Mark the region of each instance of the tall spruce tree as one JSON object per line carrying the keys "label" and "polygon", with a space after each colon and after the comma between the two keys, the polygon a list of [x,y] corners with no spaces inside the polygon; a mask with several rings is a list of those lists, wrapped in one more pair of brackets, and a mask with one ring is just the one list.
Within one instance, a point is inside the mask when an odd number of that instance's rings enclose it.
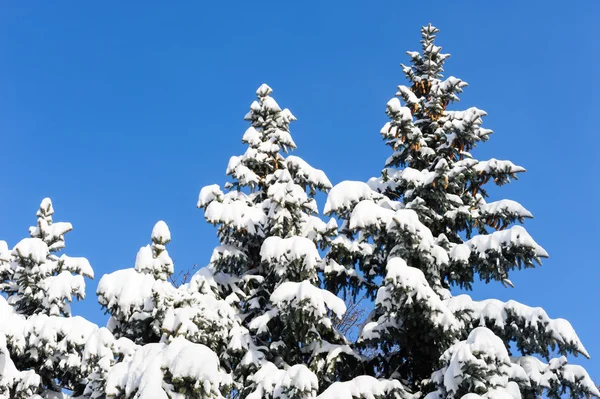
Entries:
{"label": "tall spruce tree", "polygon": [[314,197],[317,190],[326,191],[332,186],[324,173],[312,167],[299,157],[283,155],[296,147],[288,126],[296,119],[288,109],[281,109],[271,95],[271,88],[263,84],[256,92],[258,98],[251,106],[245,118],[251,125],[241,139],[248,147],[244,155],[231,157],[227,170],[233,181],[225,186],[225,193],[216,185],[203,188],[199,197],[198,207],[204,208],[206,220],[218,226],[218,235],[221,245],[215,249],[210,266],[221,283],[221,291],[237,306],[246,340],[239,347],[239,361],[232,366],[241,396],[250,398],[277,397],[297,398],[314,396],[320,387],[325,387],[365,360],[351,348],[344,336],[332,326],[332,318],[341,317],[345,310],[344,302],[330,292],[319,287],[318,272],[324,267],[318,249],[326,248],[337,226],[334,220],[327,224],[317,217],[317,207]]}
{"label": "tall spruce tree", "polygon": [[470,152],[478,143],[488,140],[493,131],[481,127],[485,112],[479,109],[449,110],[467,84],[456,77],[443,78],[443,65],[448,58],[434,42],[438,29],[429,25],[422,28],[421,52],[408,52],[412,64],[401,67],[410,84],[399,86],[397,96],[388,102],[386,113],[390,119],[380,133],[392,150],[381,176],[366,183],[347,181],[335,186],[329,193],[325,211],[341,219],[340,236],[334,240],[326,261],[329,266],[326,276],[328,289],[339,292],[351,287],[354,293],[364,289],[375,301],[375,308],[361,330],[357,347],[374,349],[377,354],[371,359],[369,373],[377,377],[396,380],[413,394],[428,395],[429,399],[462,397],[468,394],[490,397],[536,398],[542,395],[556,398],[568,390],[572,396],[599,395],[584,368],[566,364],[566,355],[588,354],[569,323],[562,319],[551,319],[541,308],[531,308],[513,301],[474,301],[467,295],[452,296],[451,287],[470,289],[476,278],[510,285],[509,274],[517,269],[532,267],[548,254],[518,223],[533,215],[522,206],[511,200],[487,201],[486,184],[493,182],[501,187],[526,169],[504,160],[477,161]]}

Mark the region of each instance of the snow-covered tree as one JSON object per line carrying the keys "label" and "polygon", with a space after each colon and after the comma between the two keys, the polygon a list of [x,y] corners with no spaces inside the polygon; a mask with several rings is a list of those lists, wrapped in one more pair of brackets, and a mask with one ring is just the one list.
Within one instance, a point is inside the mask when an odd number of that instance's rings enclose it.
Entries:
{"label": "snow-covered tree", "polygon": [[176,287],[169,281],[174,271],[174,265],[165,246],[172,238],[166,222],[160,221],[152,229],[151,245],[144,246],[138,251],[134,268],[120,270],[104,276],[100,281],[97,291],[99,303],[111,314],[107,327],[97,330],[89,340],[84,352],[84,368],[88,374],[84,395],[91,398],[117,397],[122,398],[182,398],[186,397],[221,398],[230,390],[231,378],[227,371],[227,348],[230,341],[230,331],[234,331],[240,324],[233,308],[219,296],[217,285],[209,269],[203,269],[194,275],[190,282]]}
{"label": "snow-covered tree", "polygon": [[53,223],[54,210],[50,198],[44,198],[37,213],[37,226],[30,227],[29,231],[31,237],[21,240],[13,249],[10,257],[6,256],[0,270],[1,283],[0,288],[6,295],[7,300],[20,313],[28,316],[40,313],[51,315],[70,315],[70,303],[74,295],[78,299],[85,298],[85,287],[84,276],[93,278],[93,271],[87,259],[83,258],[70,257],[64,254],[59,257],[55,253],[59,251],[65,247],[64,234],[72,230],[72,224],[64,222]]}
{"label": "snow-covered tree", "polygon": [[557,397],[567,389],[574,396],[599,393],[582,367],[567,365],[565,355],[588,354],[567,320],[549,318],[544,311],[511,301],[505,303],[493,300],[478,302],[466,295],[452,296],[451,287],[471,289],[476,277],[488,283],[497,281],[510,286],[509,274],[517,269],[533,266],[548,254],[518,223],[533,215],[512,199],[487,202],[486,184],[492,181],[499,186],[508,183],[525,169],[506,160],[476,160],[470,152],[479,143],[488,140],[493,131],[482,127],[483,110],[478,109],[448,110],[467,84],[456,77],[443,78],[443,65],[448,58],[434,42],[438,30],[430,25],[422,28],[422,52],[408,52],[412,65],[402,67],[410,86],[399,86],[397,96],[388,102],[386,112],[390,119],[380,132],[392,150],[381,176],[366,183],[349,181],[338,184],[329,193],[324,213],[336,215],[342,222],[326,260],[326,285],[337,293],[351,287],[354,293],[362,289],[375,300],[375,308],[361,330],[358,345],[378,351],[366,370],[374,376],[399,381],[411,393],[428,394],[430,399],[453,397],[537,397],[541,395]]}
{"label": "snow-covered tree", "polygon": [[345,310],[344,301],[320,287],[318,275],[323,266],[319,250],[327,247],[337,226],[334,220],[324,223],[317,215],[317,205],[314,198],[317,190],[325,191],[332,187],[325,174],[298,157],[284,155],[296,147],[289,130],[290,123],[297,120],[288,109],[282,109],[271,96],[272,89],[264,83],[256,92],[258,99],[253,102],[245,119],[251,123],[241,140],[248,145],[244,155],[232,157],[226,171],[232,178],[223,191],[216,185],[202,188],[197,207],[204,208],[206,220],[217,226],[220,245],[214,251],[210,264],[221,291],[238,310],[242,324],[237,336],[245,338],[241,345],[229,346],[237,349],[238,362],[232,364],[241,397],[301,398],[313,396],[343,374],[343,370],[355,367],[365,359],[350,347],[343,335],[333,327],[332,318],[341,317]]}
{"label": "snow-covered tree", "polygon": [[153,228],[151,236],[152,244],[140,248],[136,257],[134,268],[123,269],[103,276],[98,285],[97,292],[98,300],[110,315],[108,327],[117,338],[126,337],[138,343],[158,342],[162,336],[161,327],[163,314],[160,309],[166,305],[165,292],[173,291],[174,287],[167,280],[174,270],[174,266],[165,245],[171,240],[170,232],[165,222],[159,220]]}
{"label": "snow-covered tree", "polygon": [[1,287],[6,297],[0,297],[0,397],[11,398],[62,398],[62,389],[82,393],[87,373],[82,366],[84,347],[88,339],[98,327],[81,317],[70,317],[70,303],[74,295],[77,299],[85,297],[84,276],[93,277],[93,270],[85,258],[70,257],[64,254],[59,257],[56,253],[65,247],[64,234],[72,230],[71,224],[62,222],[54,223],[52,219],[54,212],[51,200],[47,198],[42,201],[39,211],[37,226],[29,228],[31,237],[22,240],[10,251],[6,242],[0,240],[0,273],[2,277]]}

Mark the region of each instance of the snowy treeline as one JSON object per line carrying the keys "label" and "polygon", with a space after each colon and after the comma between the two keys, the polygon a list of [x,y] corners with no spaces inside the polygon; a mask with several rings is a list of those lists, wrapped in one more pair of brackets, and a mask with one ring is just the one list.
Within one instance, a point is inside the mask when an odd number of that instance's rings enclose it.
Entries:
{"label": "snowy treeline", "polygon": [[[111,317],[103,328],[71,313],[69,303],[85,297],[85,278],[95,277],[87,259],[66,255],[65,235],[73,229],[71,223],[55,222],[51,199],[43,199],[28,236],[11,247],[0,240],[0,386],[0,398],[282,398],[360,399],[383,398],[479,398],[508,399],[600,395],[584,368],[567,363],[567,355],[589,356],[568,320],[551,318],[543,309],[494,299],[476,301],[467,295],[453,295],[452,287],[471,288],[474,280],[511,285],[510,275],[521,268],[533,267],[549,254],[520,226],[533,213],[510,199],[490,200],[485,188],[488,184],[506,185],[525,169],[507,160],[477,160],[470,151],[491,137],[492,131],[481,126],[486,113],[480,109],[452,110],[467,82],[441,74],[447,57],[434,42],[438,30],[430,25],[422,28],[421,51],[409,52],[410,64],[402,67],[408,81],[387,104],[387,120],[380,133],[391,152],[380,175],[366,182],[344,181],[334,186],[323,171],[288,153],[297,148],[289,129],[296,117],[276,102],[268,85],[260,86],[246,116],[248,127],[242,136],[245,153],[231,157],[227,169],[228,183],[201,188],[197,204],[208,223],[215,225],[219,241],[207,265],[179,287],[171,283],[175,267],[167,248],[172,236],[167,224],[159,220],[150,234],[150,243],[139,250],[133,267],[101,276],[96,294],[99,303]],[[346,299],[360,295],[372,300],[372,310],[360,328],[356,339],[349,339],[336,327],[346,311]],[[327,202],[318,205],[314,197],[318,191],[327,193]]]}

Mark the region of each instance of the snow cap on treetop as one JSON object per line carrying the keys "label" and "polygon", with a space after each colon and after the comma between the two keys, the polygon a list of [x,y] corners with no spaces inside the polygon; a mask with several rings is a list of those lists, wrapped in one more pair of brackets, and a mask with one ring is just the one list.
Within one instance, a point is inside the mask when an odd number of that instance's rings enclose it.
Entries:
{"label": "snow cap on treetop", "polygon": [[171,237],[170,230],[165,222],[161,220],[156,223],[152,231],[152,236],[151,234],[152,241],[156,242],[156,243],[164,245],[171,241]]}
{"label": "snow cap on treetop", "polygon": [[262,97],[263,97],[267,96],[273,92],[273,90],[267,84],[263,83],[257,90],[256,92],[257,96]]}
{"label": "snow cap on treetop", "polygon": [[54,212],[54,211],[51,199],[47,197],[42,200],[42,201],[40,205],[40,210],[35,215],[39,217],[44,216],[49,216],[55,213]]}

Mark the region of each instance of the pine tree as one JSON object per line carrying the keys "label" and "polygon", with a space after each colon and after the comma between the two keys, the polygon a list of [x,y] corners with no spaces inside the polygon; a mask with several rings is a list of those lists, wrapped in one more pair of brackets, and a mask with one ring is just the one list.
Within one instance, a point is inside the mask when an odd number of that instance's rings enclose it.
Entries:
{"label": "pine tree", "polygon": [[410,86],[399,86],[397,96],[388,102],[386,113],[390,119],[380,133],[392,150],[381,176],[366,183],[346,181],[335,186],[329,194],[324,212],[336,215],[342,222],[327,259],[330,270],[326,275],[329,289],[339,292],[351,288],[353,293],[363,290],[375,300],[375,308],[361,331],[357,346],[378,351],[367,370],[371,375],[400,382],[408,392],[427,394],[429,399],[463,396],[467,394],[495,397],[498,392],[515,397],[558,397],[567,390],[574,396],[599,394],[583,368],[566,364],[565,354],[588,354],[567,320],[549,318],[544,311],[511,301],[505,303],[496,300],[474,301],[467,295],[452,296],[450,289],[456,287],[471,289],[475,279],[511,285],[508,274],[522,268],[532,267],[548,254],[518,223],[533,215],[522,206],[511,200],[487,202],[486,184],[492,181],[500,187],[526,170],[508,161],[492,159],[478,162],[470,152],[477,144],[488,140],[493,131],[482,127],[484,111],[474,108],[460,111],[448,110],[467,84],[456,77],[442,77],[444,63],[448,58],[434,42],[438,30],[429,24],[422,29],[421,52],[408,52],[412,65],[402,67]]}
{"label": "pine tree", "polygon": [[209,269],[203,269],[194,275],[190,282],[176,287],[170,281],[175,268],[165,246],[171,241],[170,230],[164,221],[158,221],[151,232],[151,244],[141,248],[136,257],[134,268],[120,270],[104,276],[99,283],[97,291],[99,302],[111,316],[107,326],[96,331],[89,339],[84,352],[84,368],[88,374],[84,395],[90,398],[118,397],[122,398],[153,397],[175,398],[184,397],[221,398],[229,391],[232,381],[227,369],[227,349],[230,339],[230,332],[240,326],[236,313],[226,301],[220,298],[217,285]]}
{"label": "pine tree", "polygon": [[8,302],[14,306],[18,312],[28,316],[40,313],[51,315],[70,315],[70,304],[73,295],[78,299],[85,298],[85,289],[84,276],[93,278],[93,271],[85,258],[76,258],[63,255],[59,257],[54,254],[65,247],[64,234],[72,230],[72,224],[64,222],[53,223],[54,210],[50,198],[44,198],[37,213],[38,220],[37,225],[29,228],[31,238],[25,238],[14,247],[10,261],[10,267],[2,268],[2,281],[0,288],[6,295]]}
{"label": "pine tree", "polygon": [[98,327],[79,316],[71,317],[70,304],[73,295],[79,300],[85,296],[84,276],[93,278],[93,271],[87,259],[71,257],[63,254],[59,257],[56,253],[65,247],[64,234],[72,230],[71,223],[53,222],[54,211],[51,200],[47,198],[42,201],[37,213],[38,219],[37,226],[29,228],[31,237],[22,240],[10,251],[5,241],[0,241],[0,274],[2,278],[1,288],[6,297],[0,297],[0,397],[13,398],[47,398],[60,397],[62,389],[67,389],[76,393],[82,392],[87,374],[82,366],[84,347],[88,339]]}
{"label": "pine tree", "polygon": [[171,240],[170,232],[165,222],[159,220],[153,228],[151,236],[152,244],[140,248],[136,257],[134,268],[124,269],[103,276],[98,285],[97,292],[99,302],[111,316],[108,325],[109,330],[118,338],[125,337],[142,344],[159,341],[162,335],[161,328],[162,319],[159,308],[165,305],[164,291],[173,291],[174,287],[166,280],[174,272],[174,266],[165,245]]}
{"label": "pine tree", "polygon": [[223,294],[238,308],[242,325],[236,341],[243,342],[232,366],[241,396],[250,398],[275,397],[297,398],[314,396],[320,386],[325,387],[352,368],[364,361],[363,357],[351,348],[343,335],[333,327],[332,318],[341,317],[345,310],[344,302],[330,292],[319,287],[318,275],[324,266],[318,249],[326,249],[337,226],[333,220],[326,223],[316,216],[318,211],[314,196],[317,190],[326,191],[332,186],[323,172],[313,168],[300,157],[283,155],[296,147],[289,130],[290,123],[296,120],[289,110],[281,108],[271,96],[271,88],[263,84],[256,92],[258,100],[253,102],[245,118],[251,125],[241,139],[248,147],[244,155],[231,157],[227,170],[233,181],[225,186],[225,192],[215,185],[202,188],[197,207],[204,208],[206,220],[218,227],[218,235],[221,245],[215,249],[210,264]]}

